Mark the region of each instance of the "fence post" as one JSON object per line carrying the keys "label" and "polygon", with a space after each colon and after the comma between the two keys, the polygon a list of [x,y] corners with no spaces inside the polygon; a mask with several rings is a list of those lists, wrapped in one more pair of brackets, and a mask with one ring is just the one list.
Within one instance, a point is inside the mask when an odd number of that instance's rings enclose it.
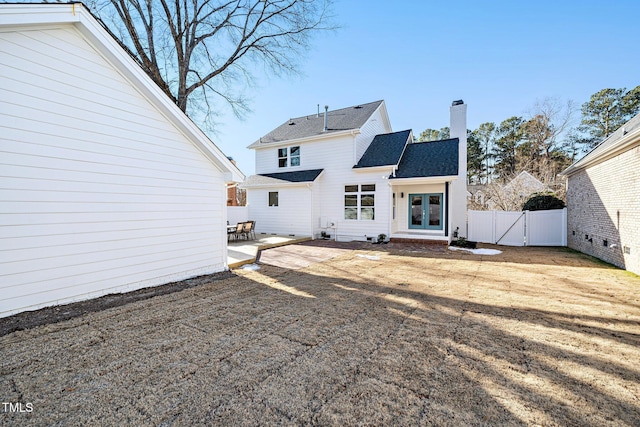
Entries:
{"label": "fence post", "polygon": [[524,245],[525,246],[529,246],[530,238],[530,226],[529,228],[530,220],[530,212],[529,210],[525,210],[525,217],[524,221],[525,221],[524,225],[525,233],[524,240],[525,238]]}
{"label": "fence post", "polygon": [[565,248],[568,244],[567,239],[568,241],[567,232],[568,234],[567,227],[568,227],[567,222],[567,207],[563,208],[562,221],[562,244]]}
{"label": "fence post", "polygon": [[491,224],[491,240],[492,242],[496,242],[496,222],[497,220],[496,215],[496,211],[494,210],[492,211]]}

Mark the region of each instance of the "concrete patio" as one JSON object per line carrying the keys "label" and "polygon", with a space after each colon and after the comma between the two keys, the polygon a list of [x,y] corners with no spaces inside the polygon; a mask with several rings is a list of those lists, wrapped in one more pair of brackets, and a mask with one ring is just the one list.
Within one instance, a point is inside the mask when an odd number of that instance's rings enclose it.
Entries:
{"label": "concrete patio", "polygon": [[246,264],[254,263],[260,250],[297,243],[311,240],[310,236],[293,236],[287,235],[265,234],[258,233],[255,240],[245,240],[241,239],[237,240],[231,239],[228,243],[228,251],[227,264],[230,269],[240,267]]}

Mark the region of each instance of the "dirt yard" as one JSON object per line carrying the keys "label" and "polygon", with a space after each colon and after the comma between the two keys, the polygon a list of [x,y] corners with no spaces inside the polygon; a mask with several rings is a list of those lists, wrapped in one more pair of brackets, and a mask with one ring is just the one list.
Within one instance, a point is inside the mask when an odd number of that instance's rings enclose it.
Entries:
{"label": "dirt yard", "polygon": [[[113,305],[100,311],[76,310],[76,317],[0,336],[0,400],[22,405],[23,413],[0,407],[0,425],[262,425],[364,425],[387,426],[449,425],[640,426],[640,278],[566,249],[502,248],[503,254],[491,256],[399,245],[343,245],[314,241],[303,248],[320,244],[343,250],[327,261],[291,268],[284,255],[272,257],[284,261],[285,268],[262,264],[259,271],[235,270],[233,274],[198,279],[195,286],[174,286],[173,292]],[[28,325],[25,315],[22,320],[0,319],[1,324]]]}

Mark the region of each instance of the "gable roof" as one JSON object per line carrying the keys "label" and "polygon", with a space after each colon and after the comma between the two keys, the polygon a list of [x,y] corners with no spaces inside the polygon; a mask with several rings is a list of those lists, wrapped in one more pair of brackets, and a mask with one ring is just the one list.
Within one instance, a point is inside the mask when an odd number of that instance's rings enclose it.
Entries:
{"label": "gable roof", "polygon": [[307,170],[287,172],[252,175],[241,185],[242,187],[265,186],[284,184],[291,184],[310,183],[316,180],[323,171],[323,169],[315,169],[313,170]]}
{"label": "gable roof", "polygon": [[46,25],[68,25],[74,28],[143,96],[213,164],[225,175],[224,179],[228,182],[242,182],[245,176],[200,129],[177,106],[142,69],[135,60],[102,25],[82,3],[72,3],[5,4],[0,4],[0,28],[11,27],[18,31],[23,28]]}
{"label": "gable roof", "polygon": [[515,189],[528,188],[535,189],[540,191],[544,188],[544,184],[538,179],[526,171],[522,171],[510,181],[502,187],[504,190],[508,190],[515,186],[518,187]]}
{"label": "gable roof", "polygon": [[407,145],[395,175],[391,179],[445,176],[452,176],[458,174],[458,164],[459,138],[455,138],[445,140],[414,143]]}
{"label": "gable roof", "polygon": [[328,130],[324,132],[324,112],[299,117],[288,120],[249,146],[248,148],[256,148],[275,143],[311,137],[331,134],[361,128],[371,116],[384,102],[382,99],[374,102],[328,111]]}
{"label": "gable roof", "polygon": [[392,166],[397,165],[410,139],[411,130],[407,130],[392,133],[376,135],[367,149],[354,168],[364,168],[382,166]]}
{"label": "gable roof", "polygon": [[639,113],[610,135],[592,150],[579,160],[560,173],[559,176],[568,176],[593,164],[603,161],[612,156],[624,151],[634,143],[640,142],[640,113]]}

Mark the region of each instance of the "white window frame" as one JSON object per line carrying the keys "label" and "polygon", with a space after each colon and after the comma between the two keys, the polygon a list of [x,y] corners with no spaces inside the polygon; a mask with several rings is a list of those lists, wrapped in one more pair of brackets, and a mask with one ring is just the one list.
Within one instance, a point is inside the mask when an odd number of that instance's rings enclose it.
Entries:
{"label": "white window frame", "polygon": [[[287,168],[288,166],[288,148],[286,147],[284,148],[279,148],[277,149],[278,165],[279,168]],[[283,159],[284,160],[284,164],[282,164]]]}
{"label": "white window frame", "polygon": [[[293,168],[301,166],[301,146],[296,146],[278,148],[277,150],[278,168]],[[294,150],[296,151],[294,154]]]}
{"label": "white window frame", "polygon": [[[344,186],[343,206],[344,210],[344,219],[348,221],[375,221],[375,192],[376,184],[348,184]],[[367,205],[363,204],[363,197],[367,199],[369,195],[373,197],[373,205]],[[347,218],[347,210],[354,210],[355,208],[356,218]],[[371,218],[365,217],[362,212],[366,210],[371,212]],[[347,204],[348,196],[351,201],[355,198],[356,204]],[[347,187],[356,187],[356,191],[348,191]],[[365,189],[362,187],[368,187]]]}
{"label": "white window frame", "polygon": [[[290,167],[299,167],[301,163],[301,146],[293,146],[289,148]],[[294,150],[295,148],[297,152],[294,155]],[[294,161],[294,160],[298,160],[295,163],[298,163],[294,165]]]}

